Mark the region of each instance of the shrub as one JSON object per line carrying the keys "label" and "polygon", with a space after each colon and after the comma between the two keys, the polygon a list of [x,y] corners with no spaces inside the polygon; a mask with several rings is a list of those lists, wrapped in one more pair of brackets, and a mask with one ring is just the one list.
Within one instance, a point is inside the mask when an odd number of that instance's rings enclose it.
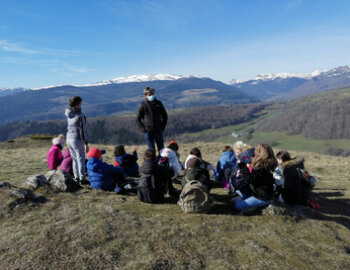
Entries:
{"label": "shrub", "polygon": [[30,139],[35,140],[50,140],[54,138],[54,136],[50,134],[37,134],[39,135],[34,135],[30,136]]}

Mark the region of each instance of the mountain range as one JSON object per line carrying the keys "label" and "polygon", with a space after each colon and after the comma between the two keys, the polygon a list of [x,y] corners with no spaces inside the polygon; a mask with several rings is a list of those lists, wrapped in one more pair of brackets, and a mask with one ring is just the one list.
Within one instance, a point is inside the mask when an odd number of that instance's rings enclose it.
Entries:
{"label": "mountain range", "polygon": [[243,81],[232,80],[230,83],[231,86],[243,92],[248,95],[253,96],[262,100],[289,100],[327,90],[345,87],[350,85],[350,66],[341,66],[330,70],[319,70],[315,71],[310,74],[291,74],[287,73],[273,74],[261,74],[252,79]]}
{"label": "mountain range", "polygon": [[255,103],[259,101],[257,98],[251,97],[239,91],[224,83],[207,78],[187,76],[156,75],[154,78],[145,76],[136,76],[133,78],[116,78],[118,79],[82,86],[77,86],[69,85],[48,87],[41,89],[23,91],[6,96],[0,97],[0,107],[2,108],[0,116],[0,124],[7,122],[26,120],[39,120],[60,119],[64,118],[64,111],[68,104],[69,98],[73,96],[82,96],[84,103],[84,112],[91,117],[124,113],[135,113],[139,104],[143,99],[143,89],[148,86],[153,87],[156,91],[155,95],[162,101],[167,109],[171,109],[215,105],[225,105],[236,104]]}
{"label": "mountain range", "polygon": [[104,115],[112,115],[124,113],[135,113],[139,104],[143,98],[142,92],[145,87],[149,86],[156,89],[156,95],[164,104],[167,109],[171,109],[215,105],[243,104],[277,100],[289,100],[327,90],[350,86],[350,66],[342,66],[329,70],[320,70],[307,74],[291,74],[287,73],[273,74],[262,74],[252,79],[243,81],[233,80],[228,84],[205,77],[189,75],[185,76],[162,74],[157,74],[153,76],[137,75],[117,78],[85,85],[72,85],[52,86],[36,89],[18,88],[10,89],[6,88],[0,89],[0,105],[1,109],[0,124],[24,120],[41,120],[60,119],[64,118],[63,113],[68,104],[69,98],[76,95],[82,96],[84,103],[84,111],[88,116],[93,117]]}

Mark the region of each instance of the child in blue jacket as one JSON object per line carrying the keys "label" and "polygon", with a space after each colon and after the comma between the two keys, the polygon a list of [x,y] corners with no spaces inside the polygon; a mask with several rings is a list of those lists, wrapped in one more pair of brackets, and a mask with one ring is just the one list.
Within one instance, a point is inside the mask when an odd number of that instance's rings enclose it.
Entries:
{"label": "child in blue jacket", "polygon": [[116,146],[114,151],[115,157],[115,166],[121,167],[125,170],[126,176],[133,177],[138,177],[139,175],[139,167],[137,163],[138,157],[137,152],[137,148],[134,148],[132,155],[126,153],[123,145],[120,145]]}
{"label": "child in blue jacket", "polygon": [[223,152],[218,161],[216,167],[216,181],[220,183],[221,183],[224,188],[229,188],[229,184],[225,177],[224,173],[226,169],[235,169],[237,166],[237,162],[235,154],[230,146],[225,146],[223,150]]}
{"label": "child in blue jacket", "polygon": [[102,154],[101,150],[97,148],[91,148],[88,154],[88,158],[87,167],[88,175],[91,187],[95,189],[99,189],[109,191],[114,191],[118,193],[122,191],[121,185],[124,179],[124,169],[120,167],[115,167],[112,165],[106,163],[101,160]]}

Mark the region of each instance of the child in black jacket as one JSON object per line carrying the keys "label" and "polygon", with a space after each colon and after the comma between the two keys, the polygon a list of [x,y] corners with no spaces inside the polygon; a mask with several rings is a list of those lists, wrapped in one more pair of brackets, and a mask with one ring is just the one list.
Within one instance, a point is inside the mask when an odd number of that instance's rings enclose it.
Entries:
{"label": "child in black jacket", "polygon": [[292,204],[296,204],[307,205],[307,201],[310,196],[310,187],[301,181],[300,182],[300,177],[298,173],[297,168],[304,169],[304,159],[300,157],[291,158],[289,152],[285,151],[281,151],[277,153],[277,159],[281,164],[281,168],[283,172],[284,183],[282,191],[282,197],[285,203]]}
{"label": "child in black jacket", "polygon": [[155,203],[160,202],[163,198],[168,189],[170,195],[174,190],[171,179],[174,173],[173,169],[170,167],[160,166],[158,165],[155,153],[153,150],[148,149],[145,152],[143,157],[144,161],[140,169],[141,176],[138,185],[138,198],[142,201],[148,203]]}
{"label": "child in black jacket", "polygon": [[271,201],[273,193],[273,186],[274,180],[272,172],[274,171],[277,166],[277,161],[275,157],[272,149],[269,145],[265,144],[259,144],[255,150],[255,155],[252,161],[251,170],[248,168],[250,165],[243,162],[239,163],[238,166],[240,170],[244,180],[246,184],[245,188],[237,191],[241,195],[241,199],[234,198],[232,202],[234,203],[234,208],[239,211],[247,209],[253,209],[267,206]]}

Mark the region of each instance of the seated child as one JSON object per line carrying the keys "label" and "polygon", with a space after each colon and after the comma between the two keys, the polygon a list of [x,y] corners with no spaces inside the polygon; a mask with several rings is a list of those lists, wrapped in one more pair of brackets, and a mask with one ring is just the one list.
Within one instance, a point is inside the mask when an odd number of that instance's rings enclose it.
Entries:
{"label": "seated child", "polygon": [[[235,195],[237,189],[242,189],[242,190],[246,189],[246,184],[244,180],[241,172],[237,165],[232,167],[234,168],[229,168],[225,169],[224,174],[224,178],[223,180],[228,182],[229,188],[229,195]],[[243,163],[247,164],[250,173],[252,169],[250,165],[254,156],[255,148],[247,148],[249,149],[242,153],[237,156],[237,163],[243,162]]]}
{"label": "seated child", "polygon": [[69,173],[71,175],[73,175],[72,162],[72,157],[71,159],[69,148],[67,148],[64,153],[63,155],[63,159],[61,165],[60,164],[60,169],[65,171]]}
{"label": "seated child", "polygon": [[177,175],[181,172],[182,168],[182,164],[180,162],[178,157],[178,153],[177,153],[179,148],[178,144],[174,141],[171,141],[167,147],[160,150],[158,163],[164,166],[168,166],[172,168],[174,172],[172,179],[176,179]]}
{"label": "seated child", "polygon": [[251,166],[251,173],[248,167],[250,165],[243,162],[240,162],[238,165],[244,180],[246,183],[246,188],[238,190],[237,193],[240,193],[241,199],[234,198],[232,201],[236,210],[240,211],[248,209],[252,209],[264,207],[270,204],[272,198],[273,192],[273,187],[274,179],[272,173],[277,166],[277,161],[275,157],[272,149],[269,145],[265,144],[259,144],[255,150],[255,155],[252,161]]}
{"label": "seated child", "polygon": [[155,203],[160,202],[163,198],[168,189],[170,194],[173,188],[171,179],[173,175],[173,170],[171,167],[159,166],[157,160],[154,150],[149,149],[145,151],[143,158],[143,162],[140,169],[140,179],[138,183],[138,197],[142,202],[151,203]]}
{"label": "seated child", "polygon": [[236,141],[233,146],[233,149],[236,156],[237,157],[241,154],[245,152],[248,148],[248,146],[246,144],[241,141]]}
{"label": "seated child", "polygon": [[304,159],[300,157],[291,158],[289,152],[285,151],[281,151],[276,154],[277,159],[281,164],[282,173],[284,180],[284,184],[282,190],[282,197],[285,202],[291,204],[296,204],[307,205],[307,201],[310,196],[310,187],[304,183],[300,181],[299,175],[296,168],[304,169]]}
{"label": "seated child", "polygon": [[139,175],[139,167],[137,163],[138,157],[137,152],[137,148],[134,148],[133,154],[131,155],[126,153],[123,145],[120,145],[116,146],[114,151],[115,157],[115,166],[121,167],[125,170],[126,176],[133,177],[138,177]]}
{"label": "seated child", "polygon": [[91,187],[95,189],[99,189],[107,191],[114,191],[117,193],[123,192],[122,185],[124,181],[124,171],[122,167],[116,167],[112,165],[106,163],[102,161],[102,152],[97,148],[92,148],[88,153],[87,171]]}
{"label": "seated child", "polygon": [[186,159],[184,164],[184,168],[186,171],[187,167],[187,163],[190,159],[195,158],[197,158],[200,162],[200,167],[209,171],[212,170],[213,170],[213,166],[210,163],[203,160],[202,157],[201,153],[199,148],[195,147],[190,152],[190,153]]}
{"label": "seated child", "polygon": [[59,135],[59,136],[52,139],[52,145],[47,154],[47,163],[50,170],[57,170],[57,169],[60,165],[63,159],[62,151],[64,144],[64,137],[63,135]]}
{"label": "seated child", "polygon": [[235,154],[230,146],[225,146],[223,150],[223,152],[218,161],[216,167],[216,178],[217,182],[221,183],[223,188],[228,188],[229,184],[227,179],[225,179],[225,175],[224,174],[225,170],[230,169],[235,169],[236,167],[236,158]]}
{"label": "seated child", "polygon": [[192,159],[187,160],[187,169],[186,169],[183,177],[181,182],[182,188],[189,182],[193,180],[196,180],[200,182],[206,186],[208,190],[210,190],[212,186],[212,182],[210,178],[208,170],[202,167],[201,166],[201,160],[195,157],[191,158]]}

